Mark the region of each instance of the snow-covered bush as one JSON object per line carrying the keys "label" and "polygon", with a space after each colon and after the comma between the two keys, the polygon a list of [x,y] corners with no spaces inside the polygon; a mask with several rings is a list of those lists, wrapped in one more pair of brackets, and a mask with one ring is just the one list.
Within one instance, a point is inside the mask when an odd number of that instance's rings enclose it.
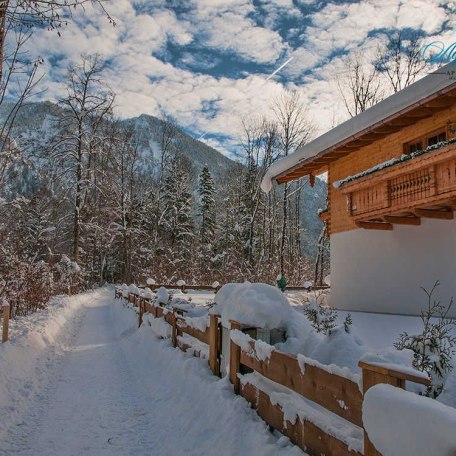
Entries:
{"label": "snow-covered bush", "polygon": [[156,284],[155,280],[152,278],[148,278],[146,281],[147,285],[148,285],[152,286]]}
{"label": "snow-covered bush", "polygon": [[[329,336],[336,327],[336,322],[338,314],[336,310],[330,307],[320,306],[316,301],[312,301],[305,307],[304,312],[313,327],[318,333],[322,333]],[[345,332],[349,333],[352,322],[351,316],[349,313],[343,323]]]}
{"label": "snow-covered bush", "polygon": [[184,287],[186,284],[184,280],[181,279],[177,281],[176,284],[179,287]]}
{"label": "snow-covered bush", "polygon": [[336,324],[337,314],[335,310],[328,307],[323,307],[316,303],[318,302],[313,301],[305,307],[304,312],[311,324],[314,329],[319,333],[323,333],[330,336],[332,330],[335,328]]}
{"label": "snow-covered bush", "polygon": [[36,261],[35,257],[30,257],[23,253],[17,250],[8,242],[8,238],[2,238],[0,235],[0,300],[5,299],[10,303],[11,309],[11,316],[22,315],[27,315],[41,308],[45,307],[53,291],[53,280],[50,266],[43,261]]}
{"label": "snow-covered bush", "polygon": [[423,325],[423,329],[422,334],[410,335],[406,332],[400,334],[398,342],[394,344],[395,348],[399,350],[408,349],[413,351],[413,367],[420,371],[425,372],[429,375],[431,385],[427,388],[426,395],[436,398],[442,391],[448,374],[453,369],[452,358],[455,352],[456,337],[451,334],[451,328],[456,322],[446,317],[453,303],[452,298],[448,306],[444,306],[432,298],[436,288],[440,285],[438,280],[430,291],[422,288],[427,295],[428,303],[427,309],[421,312],[421,318]]}
{"label": "snow-covered bush", "polygon": [[81,279],[81,270],[78,264],[70,259],[67,255],[62,255],[60,261],[55,265],[56,277],[56,284],[59,291],[60,292],[71,294],[78,292]]}

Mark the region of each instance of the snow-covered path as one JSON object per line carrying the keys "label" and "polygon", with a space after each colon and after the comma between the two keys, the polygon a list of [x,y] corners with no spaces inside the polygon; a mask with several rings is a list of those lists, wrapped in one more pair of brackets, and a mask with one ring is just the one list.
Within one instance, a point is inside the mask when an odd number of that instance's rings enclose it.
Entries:
{"label": "snow-covered path", "polygon": [[229,384],[210,375],[204,360],[192,358],[171,347],[169,342],[157,339],[147,325],[137,330],[135,314],[118,303],[113,303],[112,290],[94,292],[93,299],[87,299],[77,325],[77,330],[68,347],[49,368],[47,386],[30,399],[30,404],[19,426],[14,426],[0,445],[0,454],[61,456],[70,455],[185,455],[304,454],[296,448],[287,445],[283,438],[279,441],[269,433],[265,425],[247,405],[243,399],[233,395]]}

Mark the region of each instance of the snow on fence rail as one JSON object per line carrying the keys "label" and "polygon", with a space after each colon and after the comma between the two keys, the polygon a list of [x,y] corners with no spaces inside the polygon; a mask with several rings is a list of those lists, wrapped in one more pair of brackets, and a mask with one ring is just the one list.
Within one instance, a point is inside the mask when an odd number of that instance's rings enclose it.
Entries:
{"label": "snow on fence rail", "polygon": [[[260,417],[273,428],[278,430],[310,455],[365,456],[382,456],[369,439],[363,421],[363,403],[366,392],[375,385],[385,384],[404,389],[406,381],[428,385],[430,381],[421,375],[397,370],[390,366],[359,361],[359,366],[362,370],[362,378],[337,366],[327,366],[302,356],[281,352],[262,341],[255,340],[240,331],[241,325],[235,321],[231,321],[229,368],[229,378],[234,387],[234,392],[243,396],[257,412]],[[116,289],[115,298],[124,298],[139,308],[139,324],[141,325],[145,311],[155,318],[162,318],[172,327],[171,336],[173,345],[198,357],[208,357],[209,366],[214,375],[220,376],[222,336],[220,316],[210,314],[208,325],[202,330],[200,322],[192,325],[192,318],[176,315],[177,309],[170,309],[136,293],[129,293],[126,297],[120,289]],[[400,425],[406,427],[407,422]]]}

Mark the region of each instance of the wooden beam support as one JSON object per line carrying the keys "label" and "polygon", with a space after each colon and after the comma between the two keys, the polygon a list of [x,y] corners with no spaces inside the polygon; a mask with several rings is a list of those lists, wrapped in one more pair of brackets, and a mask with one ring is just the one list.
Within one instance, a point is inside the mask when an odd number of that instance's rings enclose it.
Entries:
{"label": "wooden beam support", "polygon": [[421,221],[420,217],[412,216],[392,216],[388,215],[383,217],[385,221],[392,224],[396,224],[409,225],[417,226],[421,225]]}
{"label": "wooden beam support", "polygon": [[452,99],[444,100],[446,99],[439,99],[435,100],[432,100],[423,105],[423,106],[427,108],[431,108],[444,109],[454,104],[454,100]]}
{"label": "wooden beam support", "polygon": [[440,210],[424,209],[418,208],[413,211],[417,217],[425,217],[435,219],[448,220],[452,220],[454,217],[453,210],[451,209]]}
{"label": "wooden beam support", "polygon": [[377,230],[393,230],[393,225],[390,223],[374,221],[372,222],[363,221],[359,222],[356,222],[356,224],[359,228]]}

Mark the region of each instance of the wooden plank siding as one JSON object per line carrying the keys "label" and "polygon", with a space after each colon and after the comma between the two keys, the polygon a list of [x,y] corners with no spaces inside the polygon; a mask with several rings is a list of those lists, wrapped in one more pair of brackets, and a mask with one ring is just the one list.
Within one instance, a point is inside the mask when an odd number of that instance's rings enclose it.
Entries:
{"label": "wooden plank siding", "polygon": [[443,128],[448,124],[456,121],[456,103],[448,108],[435,113],[430,117],[416,121],[411,125],[403,127],[398,131],[365,146],[331,162],[329,166],[328,179],[328,188],[329,194],[331,234],[357,229],[356,220],[347,212],[347,199],[340,189],[333,187],[334,182],[342,180],[349,176],[354,175],[393,158],[399,158],[403,153],[403,145],[430,132]]}
{"label": "wooden plank siding", "polygon": [[[391,223],[395,223],[394,215],[399,215],[398,223],[405,223],[412,224],[412,219],[407,220],[405,213],[419,221],[418,217],[423,216],[445,219],[452,219],[456,196],[456,144],[453,143],[436,150],[376,172],[343,185],[341,191],[348,199],[347,209],[354,221],[367,221],[382,218]],[[448,206],[446,211],[438,211],[426,212],[425,207],[437,206]]]}

